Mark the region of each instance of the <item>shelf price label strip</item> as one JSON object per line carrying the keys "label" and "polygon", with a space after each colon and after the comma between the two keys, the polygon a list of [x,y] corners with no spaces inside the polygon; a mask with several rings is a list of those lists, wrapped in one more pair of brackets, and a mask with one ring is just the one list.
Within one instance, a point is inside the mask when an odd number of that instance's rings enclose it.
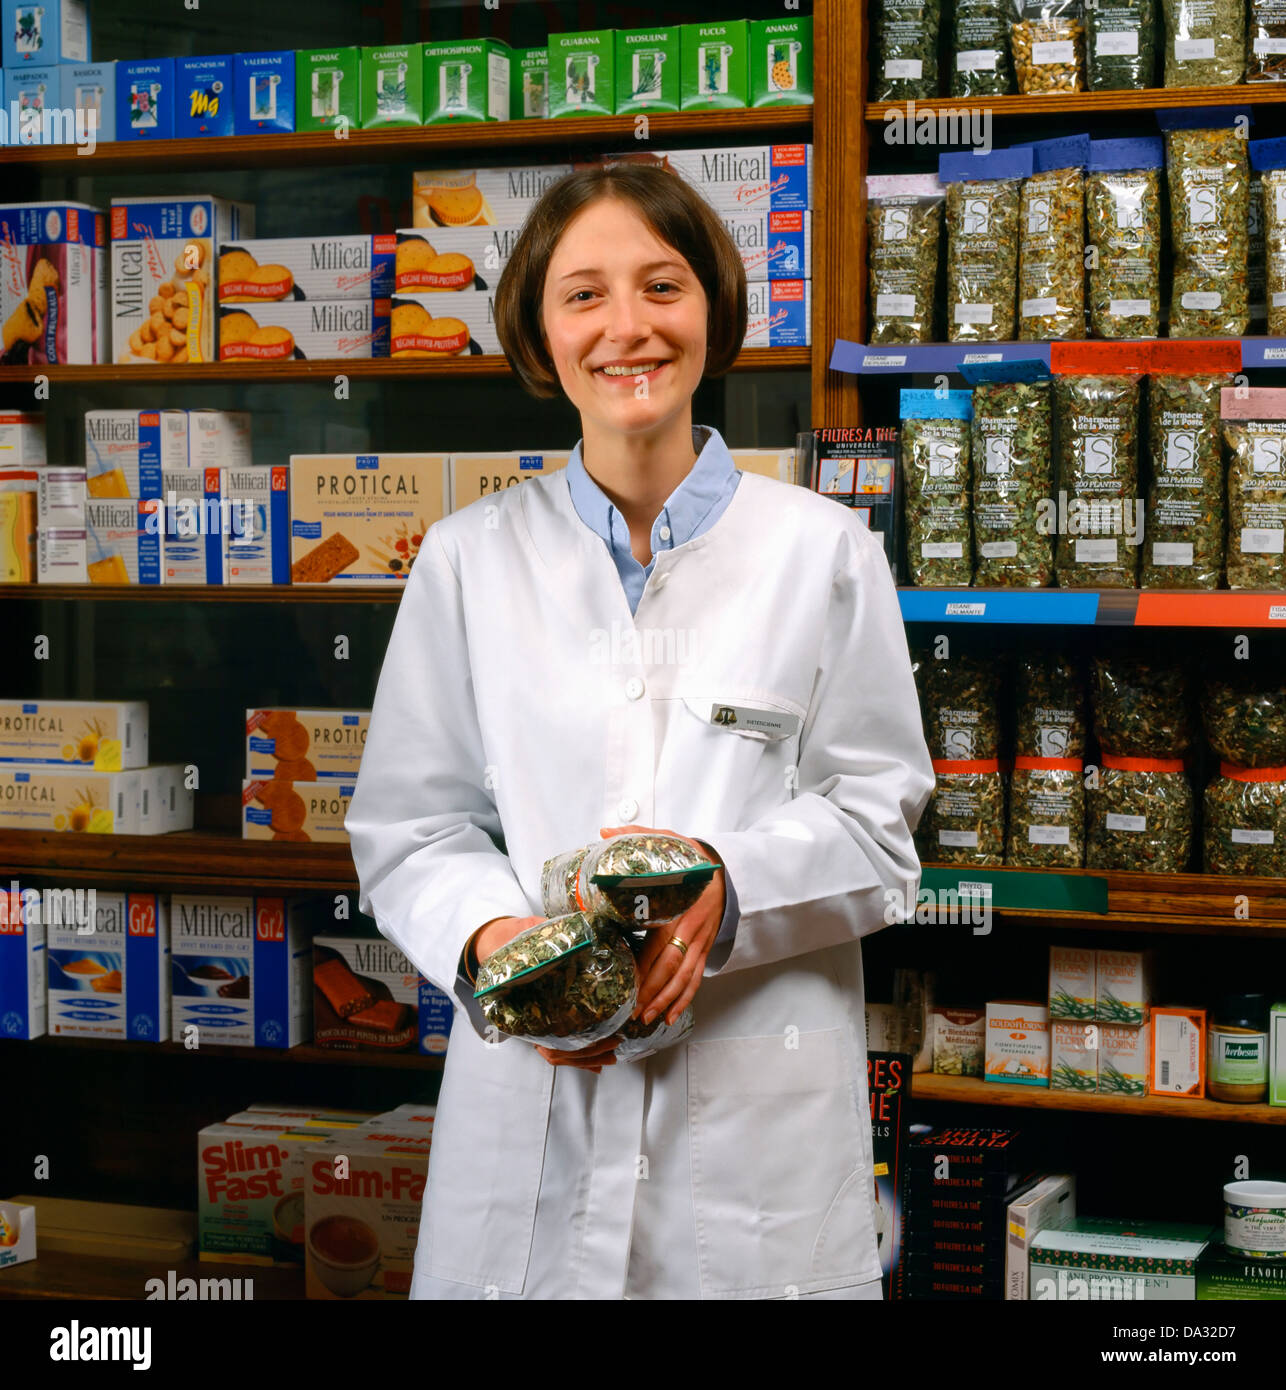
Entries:
{"label": "shelf price label strip", "polygon": [[1139,595],[1134,625],[1141,627],[1245,627],[1286,629],[1286,593],[1180,593],[1143,591]]}
{"label": "shelf price label strip", "polygon": [[1088,591],[1036,591],[926,590],[904,589],[898,592],[904,622],[958,622],[1067,625],[1094,625],[1098,616],[1100,594]]}
{"label": "shelf price label strip", "polygon": [[1109,911],[1107,878],[1084,874],[1064,874],[1053,872],[992,871],[983,869],[928,865],[922,869],[921,889],[931,891],[940,903],[943,892],[955,892],[960,902],[979,900],[995,909],[1021,911],[1076,911],[1106,915]]}
{"label": "shelf price label strip", "polygon": [[1105,340],[1030,343],[944,344],[868,346],[836,338],[829,365],[831,369],[852,374],[894,374],[956,372],[975,369],[972,374],[985,378],[986,368],[1001,364],[1040,364],[1053,373],[1082,374],[1193,372],[1235,372],[1245,367],[1286,366],[1286,339],[1146,340],[1139,341]]}

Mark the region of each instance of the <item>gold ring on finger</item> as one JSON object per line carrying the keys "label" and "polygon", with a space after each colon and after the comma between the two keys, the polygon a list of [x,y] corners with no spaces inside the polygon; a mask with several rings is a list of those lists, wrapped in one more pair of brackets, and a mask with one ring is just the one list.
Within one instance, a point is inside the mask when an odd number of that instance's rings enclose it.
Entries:
{"label": "gold ring on finger", "polygon": [[668,944],[677,948],[684,957],[689,946],[676,936],[672,936],[669,940]]}

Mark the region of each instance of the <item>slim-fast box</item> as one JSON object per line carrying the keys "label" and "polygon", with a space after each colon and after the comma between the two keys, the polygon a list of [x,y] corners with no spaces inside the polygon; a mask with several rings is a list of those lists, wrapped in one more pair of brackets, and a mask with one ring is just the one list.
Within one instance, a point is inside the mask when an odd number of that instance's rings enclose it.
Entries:
{"label": "slim-fast box", "polygon": [[275,778],[290,781],[356,781],[370,722],[370,710],[264,708],[247,710],[245,724],[245,776],[249,779]]}
{"label": "slim-fast box", "polygon": [[395,238],[389,234],[245,240],[219,246],[218,295],[220,304],[259,304],[272,301],[365,300],[389,296],[393,289],[392,269]]}
{"label": "slim-fast box", "polygon": [[46,982],[47,960],[44,920],[39,908],[40,893],[33,889],[22,890],[15,881],[0,887],[0,1037],[30,1039],[44,1035],[46,1029],[47,995]]}
{"label": "slim-fast box", "polygon": [[120,702],[44,700],[34,701],[0,700],[0,765],[13,762],[66,765],[74,769],[113,771],[143,767],[148,760],[148,706],[142,701]]}
{"label": "slim-fast box", "polygon": [[82,768],[41,764],[0,764],[0,827],[60,832],[68,831],[108,834],[139,834],[139,770],[111,772]]}
{"label": "slim-fast box", "polygon": [[0,365],[93,364],[108,360],[108,315],[106,245],[106,220],[101,209],[82,203],[41,202],[0,205],[0,326],[3,332]]}

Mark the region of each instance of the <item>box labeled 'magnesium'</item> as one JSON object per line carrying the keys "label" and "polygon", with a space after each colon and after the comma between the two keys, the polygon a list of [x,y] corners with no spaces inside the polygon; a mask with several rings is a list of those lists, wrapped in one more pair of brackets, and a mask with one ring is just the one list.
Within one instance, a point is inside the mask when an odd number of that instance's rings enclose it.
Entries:
{"label": "box labeled 'magnesium'", "polygon": [[175,129],[176,138],[231,135],[234,131],[234,58],[228,55],[186,57],[177,59]]}

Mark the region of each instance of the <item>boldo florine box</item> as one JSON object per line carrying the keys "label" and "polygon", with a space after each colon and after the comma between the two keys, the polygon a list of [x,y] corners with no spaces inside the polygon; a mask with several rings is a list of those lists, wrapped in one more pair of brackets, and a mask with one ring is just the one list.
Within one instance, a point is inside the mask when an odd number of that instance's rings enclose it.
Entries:
{"label": "boldo florine box", "polygon": [[425,125],[467,121],[501,121],[509,119],[511,54],[508,45],[498,39],[480,39],[425,43],[422,48],[423,78],[423,117]]}

